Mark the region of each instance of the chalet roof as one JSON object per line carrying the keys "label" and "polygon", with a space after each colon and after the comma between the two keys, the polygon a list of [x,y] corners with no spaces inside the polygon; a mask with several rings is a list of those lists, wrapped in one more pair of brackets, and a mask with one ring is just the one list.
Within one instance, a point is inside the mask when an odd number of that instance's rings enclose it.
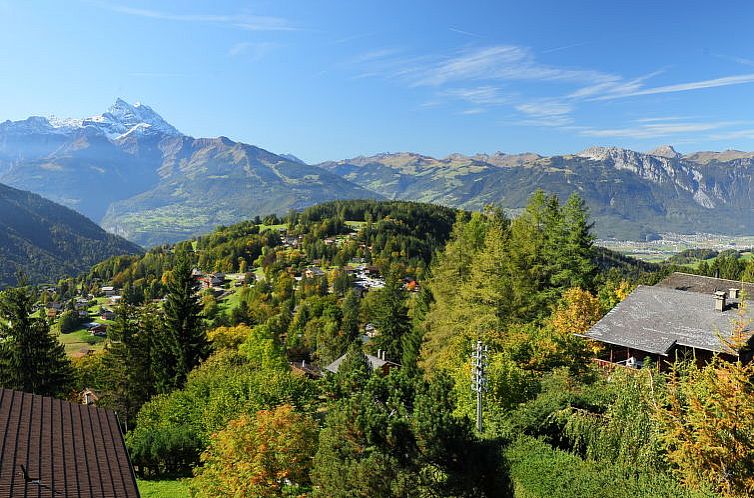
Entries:
{"label": "chalet roof", "polygon": [[[400,366],[398,363],[392,362],[388,360],[384,360],[378,357],[367,354],[365,355],[369,362],[371,370],[376,370],[381,369],[384,365],[393,366]],[[326,370],[333,373],[337,373],[341,364],[347,355],[346,353],[325,367]]]}
{"label": "chalet roof", "polygon": [[[116,416],[112,411],[7,389],[0,389],[0,497],[19,497],[54,498],[63,496],[82,498],[139,498],[139,492]],[[22,473],[21,465],[27,469],[28,481]]]}
{"label": "chalet roof", "polygon": [[692,292],[708,294],[712,294],[716,291],[727,291],[732,288],[736,288],[744,291],[748,298],[754,298],[754,284],[732,280],[703,276],[680,272],[674,272],[656,285],[656,287],[661,287]]}
{"label": "chalet roof", "polygon": [[[582,336],[602,342],[630,348],[654,354],[667,355],[675,345],[690,347],[715,352],[733,353],[724,340],[731,337],[734,322],[740,319],[738,315],[738,303],[734,301],[722,312],[715,310],[715,300],[713,295],[679,290],[662,286],[649,287],[640,285],[623,301],[617,305]],[[752,303],[748,301],[749,305],[747,313],[748,319],[752,318]]]}

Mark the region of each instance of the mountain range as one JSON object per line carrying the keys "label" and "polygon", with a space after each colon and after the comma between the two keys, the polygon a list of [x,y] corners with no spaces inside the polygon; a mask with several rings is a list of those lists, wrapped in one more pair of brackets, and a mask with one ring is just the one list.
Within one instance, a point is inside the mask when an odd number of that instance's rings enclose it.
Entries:
{"label": "mountain range", "polygon": [[0,185],[0,288],[17,283],[17,272],[23,272],[31,283],[48,282],[57,282],[59,278],[75,274],[88,269],[95,263],[114,255],[140,253],[141,249],[131,242],[106,232],[100,227],[79,213],[52,202],[36,194]]}
{"label": "mountain range", "polygon": [[333,199],[376,198],[380,196],[323,169],[225,138],[195,138],[182,134],[146,105],[132,105],[119,99],[102,115],[84,119],[67,119],[32,117],[22,121],[0,123],[0,182],[17,188],[28,189],[76,210],[99,223],[106,229],[144,246],[176,241],[259,214],[280,213]]}
{"label": "mountain range", "polygon": [[85,214],[106,229],[144,246],[173,242],[257,215],[280,213],[333,199],[382,198],[430,202],[475,210],[491,202],[513,211],[521,208],[537,187],[564,197],[578,191],[590,207],[598,236],[640,240],[655,237],[658,232],[746,234],[754,233],[754,197],[751,184],[754,171],[754,153],[733,151],[680,154],[667,145],[645,153],[613,147],[593,147],[578,153],[546,157],[536,154],[454,154],[442,159],[413,153],[388,153],[309,165],[292,154],[277,154],[226,138],[194,138],[181,133],[148,106],[118,100],[106,113],[85,119],[31,117],[26,120],[0,123],[0,183],[33,191]]}
{"label": "mountain range", "polygon": [[754,153],[736,151],[704,152],[682,155],[667,145],[646,153],[613,147],[592,147],[576,154],[545,157],[532,153],[513,155],[500,153],[469,156],[457,154],[441,159],[410,153],[385,154],[324,163],[319,166],[386,197],[438,203],[469,209],[479,209],[489,202],[513,210],[523,207],[530,193],[540,188],[564,198],[575,192],[585,199],[594,220],[596,233],[601,237],[639,240],[656,237],[658,232],[741,234],[754,234]]}

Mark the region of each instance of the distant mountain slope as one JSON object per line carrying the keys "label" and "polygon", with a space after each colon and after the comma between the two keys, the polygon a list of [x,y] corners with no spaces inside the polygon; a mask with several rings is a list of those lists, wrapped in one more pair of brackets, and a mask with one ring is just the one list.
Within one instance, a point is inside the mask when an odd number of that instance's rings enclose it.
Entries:
{"label": "distant mountain slope", "polygon": [[119,237],[107,233],[89,219],[65,207],[54,203],[35,194],[0,185],[0,287],[15,283],[17,270],[26,273],[32,282],[54,282],[66,275],[72,275],[86,270],[94,264],[113,255],[142,252],[139,247]]}
{"label": "distant mountain slope", "polygon": [[148,106],[118,100],[103,114],[83,119],[34,118],[0,123],[0,183],[37,193],[79,211],[108,229],[144,245],[173,242],[248,218],[338,199],[383,198],[434,203],[466,209],[478,209],[492,202],[516,212],[537,187],[565,197],[579,191],[591,209],[599,236],[641,240],[664,231],[733,234],[754,234],[754,153],[737,151],[701,152],[683,155],[666,145],[645,153],[612,147],[593,147],[579,153],[547,157],[536,154],[454,154],[442,159],[411,153],[384,154],[309,165],[290,154],[279,155],[225,138],[192,138],[181,133]]}
{"label": "distant mountain slope", "polygon": [[291,209],[298,209],[331,199],[377,199],[381,196],[320,168],[289,160],[256,147],[232,141],[224,137],[213,139],[194,139],[187,136],[161,142],[163,161],[158,171],[160,179],[156,186],[127,199],[113,203],[102,221],[102,227],[147,246],[167,241],[172,242],[210,231],[219,225],[228,225],[257,214],[284,213]]}
{"label": "distant mountain slope", "polygon": [[208,231],[221,224],[229,224],[258,215],[277,213],[331,199],[380,198],[380,196],[318,167],[305,164],[294,156],[278,156],[258,148],[225,139],[197,139],[183,135],[148,106],[140,104],[131,105],[120,99],[102,115],[81,119],[67,119],[32,117],[22,121],[0,123],[0,181],[14,187],[30,190],[72,208],[101,223],[104,227],[145,245],[173,242]]}
{"label": "distant mountain slope", "polygon": [[377,155],[321,164],[323,168],[390,198],[432,202],[469,209],[478,209],[490,202],[512,209],[523,208],[529,195],[538,188],[566,197],[576,191],[586,200],[596,221],[596,230],[599,236],[638,239],[661,231],[729,233],[734,234],[754,233],[754,154],[731,151],[682,156],[666,145],[647,154],[616,148],[593,147],[575,155],[543,157],[532,154],[509,156],[502,154],[469,157],[457,154],[441,159],[405,153]]}

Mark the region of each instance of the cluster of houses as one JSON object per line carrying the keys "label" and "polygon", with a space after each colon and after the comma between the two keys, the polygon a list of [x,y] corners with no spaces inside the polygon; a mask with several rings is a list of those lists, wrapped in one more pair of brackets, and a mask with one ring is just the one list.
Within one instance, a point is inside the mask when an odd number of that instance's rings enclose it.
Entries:
{"label": "cluster of houses", "polygon": [[716,356],[727,360],[747,362],[752,361],[754,346],[752,323],[754,319],[754,284],[677,272],[652,287],[640,285],[628,296],[581,336],[604,346],[601,354],[595,359],[599,364],[609,367],[617,366],[640,367],[647,361],[661,370],[680,359],[690,359],[702,366]]}

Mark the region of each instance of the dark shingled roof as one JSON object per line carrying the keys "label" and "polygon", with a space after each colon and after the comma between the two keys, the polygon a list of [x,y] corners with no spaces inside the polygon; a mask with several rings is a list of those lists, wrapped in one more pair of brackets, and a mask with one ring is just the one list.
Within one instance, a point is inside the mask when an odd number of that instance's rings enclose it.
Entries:
{"label": "dark shingled roof", "polygon": [[[88,498],[138,498],[139,494],[135,478],[116,416],[112,411],[7,389],[0,389],[0,498],[46,498],[63,497]],[[27,479],[22,472],[21,464],[26,468]]]}
{"label": "dark shingled roof", "polygon": [[[729,307],[723,312],[716,311],[714,306],[715,302],[713,295],[686,291],[681,291],[661,286],[648,287],[639,285],[628,297],[609,312],[588,331],[582,336],[602,342],[630,348],[654,354],[667,355],[675,344],[715,352],[733,353],[723,339],[729,338],[733,329],[733,323],[740,319],[738,315],[737,303]],[[752,316],[752,303],[748,301],[747,315],[750,320]]]}
{"label": "dark shingled roof", "polygon": [[715,291],[723,291],[727,292],[732,288],[743,290],[746,294],[747,299],[754,299],[754,284],[732,280],[704,276],[678,272],[674,272],[656,285],[656,287],[662,287],[679,290],[713,295]]}
{"label": "dark shingled roof", "polygon": [[[367,354],[364,356],[366,356],[372,370],[376,370],[380,369],[386,365],[393,366],[400,366],[399,364],[392,362],[388,360],[384,360],[378,357]],[[339,367],[346,357],[348,353],[346,353],[325,367],[326,370],[333,373],[338,373]]]}

